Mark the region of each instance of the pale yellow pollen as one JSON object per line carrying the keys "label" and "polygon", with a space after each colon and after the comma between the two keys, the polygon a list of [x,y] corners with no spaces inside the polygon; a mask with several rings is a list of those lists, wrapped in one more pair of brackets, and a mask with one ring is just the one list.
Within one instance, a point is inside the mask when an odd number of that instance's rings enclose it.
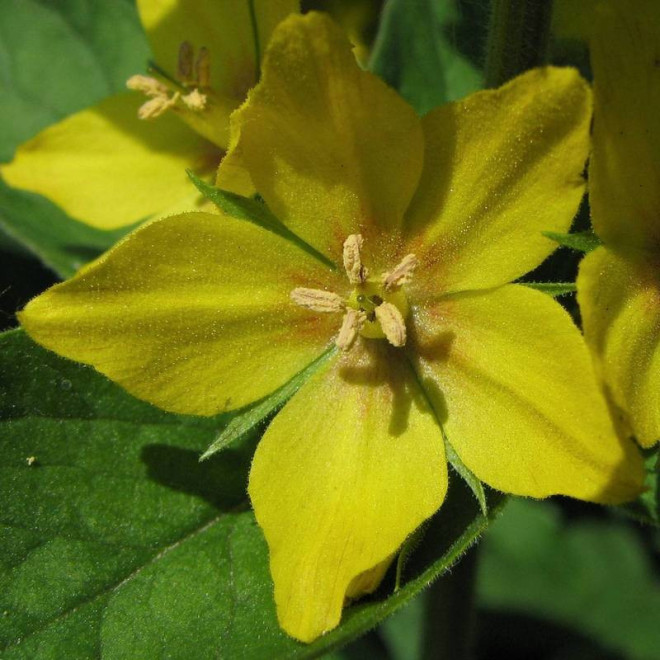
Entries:
{"label": "pale yellow pollen", "polygon": [[361,310],[356,310],[351,307],[347,308],[343,318],[341,327],[335,342],[338,348],[344,351],[348,351],[355,341],[359,333],[367,318],[365,312]]}
{"label": "pale yellow pollen", "polygon": [[194,89],[193,91],[186,95],[182,96],[182,99],[187,108],[196,112],[200,112],[206,109],[207,102],[208,100],[205,94],[200,93],[198,89]]}
{"label": "pale yellow pollen", "polygon": [[126,85],[128,89],[141,92],[150,97],[167,96],[169,91],[165,85],[153,77],[142,75],[133,75],[127,80]]}
{"label": "pale yellow pollen", "polygon": [[402,260],[393,270],[386,273],[381,277],[384,285],[385,290],[389,291],[405,284],[409,283],[418,264],[418,260],[414,254],[407,254]]}
{"label": "pale yellow pollen", "polygon": [[149,100],[141,106],[138,111],[138,118],[144,120],[156,118],[175,105],[180,95],[177,93],[171,98],[164,96],[158,96]]}
{"label": "pale yellow pollen", "polygon": [[343,261],[346,273],[351,284],[360,284],[366,282],[368,275],[368,271],[362,263],[360,252],[363,246],[363,237],[359,234],[353,234],[346,239],[343,245]]}
{"label": "pale yellow pollen", "polygon": [[342,312],[345,308],[345,303],[339,295],[335,293],[318,289],[304,288],[300,287],[293,290],[290,295],[291,299],[297,304],[310,310],[323,313]]}
{"label": "pale yellow pollen", "polygon": [[394,305],[388,302],[383,302],[375,308],[375,315],[389,343],[396,347],[404,346],[406,342],[406,328],[404,320],[398,308]]}

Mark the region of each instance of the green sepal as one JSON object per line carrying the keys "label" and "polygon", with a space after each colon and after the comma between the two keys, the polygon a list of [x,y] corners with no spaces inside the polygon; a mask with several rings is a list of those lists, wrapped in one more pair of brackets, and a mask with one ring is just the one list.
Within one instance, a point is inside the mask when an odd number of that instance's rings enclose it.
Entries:
{"label": "green sepal", "polygon": [[660,444],[654,447],[641,450],[644,460],[646,474],[645,485],[645,491],[634,501],[618,508],[623,512],[640,522],[658,527],[660,527]]}
{"label": "green sepal", "polygon": [[592,251],[601,245],[602,241],[594,232],[590,231],[571,233],[561,233],[548,231],[541,233],[546,237],[554,241],[563,247],[566,247],[579,252],[587,253]]}
{"label": "green sepal", "polygon": [[202,180],[190,170],[186,170],[189,177],[202,195],[217,206],[220,210],[234,218],[245,220],[274,233],[294,243],[306,252],[334,270],[338,269],[336,264],[320,252],[300,238],[284,225],[268,208],[263,202],[257,199],[247,198],[232,192],[220,189]]}
{"label": "green sepal", "polygon": [[318,368],[337,352],[334,347],[327,351],[273,393],[237,412],[215,440],[201,456],[200,461],[205,460],[238,440],[254,429],[278,411],[296,392]]}
{"label": "green sepal", "polygon": [[547,294],[554,298],[576,292],[577,288],[575,283],[567,282],[522,282],[523,285]]}
{"label": "green sepal", "polygon": [[482,482],[467,468],[458,455],[449,441],[443,428],[442,433],[444,441],[447,460],[452,467],[459,475],[467,485],[476,498],[483,516],[488,517],[488,508],[486,496]]}

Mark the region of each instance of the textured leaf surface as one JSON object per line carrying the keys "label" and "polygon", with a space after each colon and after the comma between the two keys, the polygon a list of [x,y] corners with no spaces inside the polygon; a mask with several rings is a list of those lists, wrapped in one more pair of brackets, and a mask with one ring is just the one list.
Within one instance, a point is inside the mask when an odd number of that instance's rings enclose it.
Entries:
{"label": "textured leaf surface", "polygon": [[[9,162],[17,146],[47,126],[124,88],[125,80],[132,74],[144,70],[149,52],[133,3],[128,0],[4,0],[0,5],[0,162]],[[16,242],[22,244],[63,278],[69,276],[82,265],[116,242],[119,234],[94,230],[71,219],[56,207],[37,196],[16,191],[2,184],[0,188],[0,228]]]}
{"label": "textured leaf surface", "polygon": [[524,285],[528,287],[545,293],[553,297],[559,297],[576,291],[576,287],[575,283],[569,282],[523,282]]}
{"label": "textured leaf surface", "polygon": [[[98,656],[102,647],[103,658],[189,657],[192,647],[198,657],[314,657],[356,637],[408,601],[458,557],[487,526],[471,494],[456,477],[440,514],[433,518],[424,539],[404,569],[402,588],[392,596],[393,578],[389,576],[376,597],[347,609],[342,626],[308,647],[286,638],[276,624],[265,542],[246,503],[245,481],[254,439],[249,438],[199,465],[198,455],[216,435],[223,418],[202,419],[168,414],[135,400],[89,368],[65,361],[33,344],[20,330],[0,335],[0,456],[1,548],[0,601],[0,645],[5,658]],[[490,510],[494,512],[502,500],[490,491]]]}
{"label": "textured leaf surface", "polygon": [[456,46],[456,25],[458,17],[454,0],[422,0],[414,2],[407,0],[389,0],[383,11],[380,30],[374,48],[369,68],[398,91],[421,115],[443,103],[461,98],[482,87],[482,74]]}

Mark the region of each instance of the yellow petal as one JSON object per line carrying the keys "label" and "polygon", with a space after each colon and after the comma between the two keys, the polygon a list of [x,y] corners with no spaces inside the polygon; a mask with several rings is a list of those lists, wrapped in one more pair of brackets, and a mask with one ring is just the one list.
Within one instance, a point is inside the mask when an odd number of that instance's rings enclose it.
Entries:
{"label": "yellow petal", "polygon": [[173,412],[207,415],[238,408],[269,394],[312,361],[329,345],[340,324],[340,316],[314,314],[290,302],[290,291],[303,283],[318,287],[335,282],[329,269],[292,244],[248,222],[206,213],[190,213],[155,221],[144,226],[70,280],[52,288],[29,303],[19,317],[24,328],[38,342],[61,355],[91,365],[136,396]]}
{"label": "yellow petal", "polygon": [[[386,249],[383,233],[396,230],[418,182],[423,154],[421,127],[412,108],[375,76],[358,68],[346,37],[325,15],[311,13],[304,17],[292,16],[281,23],[274,33],[264,60],[262,81],[251,93],[248,101],[234,116],[235,130],[239,130],[243,158],[255,187],[278,218],[310,244],[340,263],[342,243],[349,234],[362,233],[368,250]],[[219,181],[222,187],[222,167]]]}
{"label": "yellow petal", "polygon": [[596,502],[611,503],[632,499],[639,494],[644,476],[640,456],[631,443],[618,440],[583,339],[567,313],[547,295],[520,285],[507,285],[497,289],[439,298],[435,304],[416,310],[411,349],[418,355],[420,377],[426,380],[450,441],[466,466],[480,479],[496,489],[515,494],[535,497],[562,494]]}
{"label": "yellow petal", "polygon": [[221,159],[218,149],[192,131],[176,117],[165,115],[153,121],[140,121],[137,117],[137,109],[141,101],[137,94],[123,94],[107,99],[96,106],[73,115],[48,128],[20,147],[13,162],[1,168],[2,175],[10,185],[44,195],[59,205],[74,218],[101,229],[110,229],[131,224],[172,207],[186,205],[188,210],[194,210],[201,199],[193,189],[185,172],[185,168],[192,168],[201,175],[210,173]]}
{"label": "yellow petal", "polygon": [[421,282],[425,271],[435,284],[435,291],[460,291],[508,283],[536,266],[557,247],[540,233],[546,231],[567,232],[577,210],[584,188],[582,173],[587,158],[591,109],[589,88],[574,69],[545,68],[533,70],[513,80],[497,90],[478,92],[461,101],[445,105],[430,112],[423,120],[426,143],[424,170],[417,194],[407,215],[410,250],[421,260],[416,278]]}
{"label": "yellow petal", "polygon": [[600,371],[616,404],[628,414],[628,422],[640,444],[645,447],[653,445],[660,437],[660,283],[658,276],[657,263],[633,262],[605,248],[599,248],[582,260],[578,281],[578,296],[586,338],[596,357]]}
{"label": "yellow petal", "polygon": [[284,630],[300,640],[310,641],[339,624],[344,597],[373,589],[385,570],[388,561],[410,533],[441,506],[447,487],[447,473],[441,432],[405,359],[384,342],[372,341],[359,345],[315,374],[275,418],[258,447],[251,470],[249,490],[256,516],[268,540],[278,616]]}
{"label": "yellow petal", "polygon": [[201,47],[207,47],[210,55],[211,86],[215,93],[235,100],[235,105],[240,104],[257,79],[257,48],[251,14],[250,5],[253,4],[258,34],[258,47],[262,54],[275,26],[287,15],[298,10],[300,3],[296,0],[214,0],[138,0],[138,9],[157,63],[172,76],[176,75],[180,43],[187,41],[192,45],[196,54]]}
{"label": "yellow petal", "polygon": [[657,249],[660,244],[660,122],[658,116],[660,105],[660,72],[658,44],[660,40],[660,6],[656,0],[620,0],[601,3],[592,33],[591,56],[594,75],[594,121],[593,152],[590,164],[590,200],[594,227],[604,241],[613,245],[626,245],[639,249]]}

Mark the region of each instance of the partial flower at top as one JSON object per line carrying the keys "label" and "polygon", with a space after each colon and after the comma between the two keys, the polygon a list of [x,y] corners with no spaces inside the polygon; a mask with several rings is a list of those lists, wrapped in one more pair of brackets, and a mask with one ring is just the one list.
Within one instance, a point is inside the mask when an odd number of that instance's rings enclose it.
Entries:
{"label": "partial flower at top", "polygon": [[138,10],[152,49],[158,70],[132,77],[127,84],[133,91],[113,96],[50,127],[19,148],[13,161],[0,169],[8,184],[47,196],[74,218],[103,230],[132,224],[151,216],[198,208],[201,200],[184,172],[188,167],[202,177],[213,174],[229,142],[229,114],[240,105],[258,78],[259,59],[277,22],[298,9],[298,0],[137,0]]}
{"label": "partial flower at top", "polygon": [[605,244],[583,259],[577,283],[585,334],[613,402],[622,414],[625,430],[634,435],[642,446],[649,447],[660,439],[660,4],[654,0],[619,0],[599,4],[591,34],[590,46],[594,79],[595,104],[593,146],[589,172],[589,190],[593,226]]}
{"label": "partial flower at top", "polygon": [[204,415],[240,408],[267,396],[322,355],[315,372],[276,416],[258,446],[251,469],[249,491],[257,519],[267,538],[279,621],[288,634],[307,642],[338,625],[345,601],[375,589],[404,539],[443,504],[448,481],[444,433],[464,464],[491,487],[519,495],[542,497],[557,493],[597,502],[620,502],[637,496],[644,473],[635,447],[617,438],[583,338],[564,309],[547,295],[511,282],[539,264],[554,248],[541,230],[567,231],[583,194],[591,112],[590,89],[574,70],[549,68],[530,72],[503,86],[436,109],[420,120],[409,105],[377,78],[359,68],[341,31],[320,14],[287,18],[274,33],[264,61],[263,76],[233,120],[250,181],[272,211],[297,238],[224,215],[189,213],[149,223],[70,281],[56,286],[29,303],[19,318],[31,337],[57,353],[92,365],[137,396],[169,410]]}

